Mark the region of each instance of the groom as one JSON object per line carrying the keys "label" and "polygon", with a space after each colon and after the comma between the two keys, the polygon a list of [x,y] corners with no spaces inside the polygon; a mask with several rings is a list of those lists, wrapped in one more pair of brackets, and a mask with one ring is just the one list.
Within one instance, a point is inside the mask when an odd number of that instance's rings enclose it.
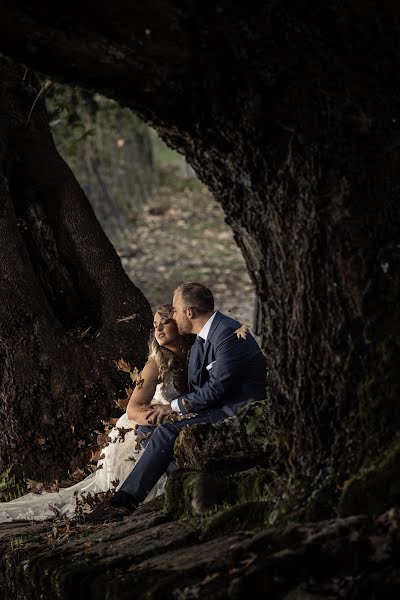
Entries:
{"label": "groom", "polygon": [[180,333],[196,333],[197,338],[191,350],[189,364],[189,393],[174,399],[170,405],[152,405],[145,415],[151,426],[139,426],[139,431],[151,435],[144,452],[128,477],[112,498],[98,505],[95,510],[86,517],[87,522],[106,522],[118,520],[130,514],[143,501],[164,472],[170,473],[176,469],[173,452],[175,440],[184,427],[202,423],[213,423],[235,414],[240,407],[251,399],[264,399],[266,390],[266,366],[259,347],[250,333],[246,332],[242,335],[236,333],[240,326],[239,322],[214,310],[214,299],[210,290],[199,283],[183,283],[176,289],[173,297],[174,317]]}

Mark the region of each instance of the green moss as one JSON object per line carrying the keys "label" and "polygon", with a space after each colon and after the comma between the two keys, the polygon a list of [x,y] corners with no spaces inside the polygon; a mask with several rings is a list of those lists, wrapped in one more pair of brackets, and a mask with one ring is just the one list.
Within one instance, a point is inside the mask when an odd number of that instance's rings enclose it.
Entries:
{"label": "green moss", "polygon": [[186,516],[192,513],[191,506],[192,508],[193,493],[196,483],[200,474],[195,471],[178,471],[172,474],[168,479],[165,492],[165,502],[164,507],[165,511],[176,516]]}
{"label": "green moss", "polygon": [[7,502],[15,499],[23,495],[26,491],[25,487],[22,482],[18,481],[16,477],[13,473],[12,467],[8,467],[0,476],[0,502]]}
{"label": "green moss", "polygon": [[203,519],[200,524],[204,534],[207,538],[226,533],[231,534],[236,531],[250,530],[252,531],[261,530],[266,526],[270,509],[268,503],[262,502],[249,502],[223,508]]}
{"label": "green moss", "polygon": [[376,514],[382,513],[393,506],[400,504],[400,434],[398,434],[392,444],[382,456],[378,456],[375,462],[360,470],[360,472],[347,482],[339,503],[338,511],[341,516],[346,516],[359,513]]}
{"label": "green moss", "polygon": [[400,345],[394,337],[389,337],[378,346],[374,367],[358,385],[354,408],[350,413],[341,431],[335,441],[332,454],[332,460],[335,465],[335,483],[338,488],[342,487],[350,480],[361,481],[370,473],[376,470],[377,461],[386,461],[388,455],[392,455],[393,449],[396,445],[395,441],[400,421]]}
{"label": "green moss", "polygon": [[256,502],[265,500],[268,496],[269,489],[273,476],[272,472],[266,468],[256,467],[245,471],[241,472],[231,476],[232,484],[234,488],[234,500],[237,502]]}
{"label": "green moss", "polygon": [[338,491],[333,482],[331,476],[327,476],[327,477],[321,484],[321,485],[312,492],[305,507],[304,514],[304,521],[317,521],[335,517],[338,497]]}
{"label": "green moss", "polygon": [[218,507],[224,505],[231,506],[254,502],[262,502],[268,498],[268,489],[273,476],[269,470],[260,467],[256,467],[241,472],[232,474],[222,473],[208,473],[197,471],[179,471],[173,474],[168,480],[166,489],[165,510],[172,514],[183,517],[192,516],[213,511]]}

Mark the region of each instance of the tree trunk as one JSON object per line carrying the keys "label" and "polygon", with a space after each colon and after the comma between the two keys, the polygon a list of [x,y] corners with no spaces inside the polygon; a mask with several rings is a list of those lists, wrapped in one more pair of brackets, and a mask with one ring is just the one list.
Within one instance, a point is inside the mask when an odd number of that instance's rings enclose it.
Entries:
{"label": "tree trunk", "polygon": [[1,250],[0,283],[0,472],[10,465],[17,475],[48,481],[65,476],[78,466],[83,467],[90,457],[90,445],[96,442],[95,428],[101,427],[101,420],[110,418],[116,399],[123,391],[129,380],[118,372],[114,362],[122,356],[133,365],[141,366],[145,357],[151,315],[148,303],[124,272],[114,249],[104,234],[88,201],[65,162],[59,157],[52,140],[43,103],[37,104],[28,123],[28,114],[39,89],[23,81],[24,69],[3,61],[0,65],[2,84],[1,96],[0,151],[0,244]]}
{"label": "tree trunk", "polygon": [[[339,490],[344,512],[369,508],[368,492],[362,493],[363,473],[383,472],[375,459],[388,460],[392,466],[386,470],[386,487],[394,479],[399,456],[395,437],[399,422],[398,390],[399,206],[397,201],[399,182],[399,97],[393,81],[400,59],[398,14],[394,4],[373,2],[366,7],[343,3],[251,2],[240,6],[228,0],[215,4],[152,1],[129,9],[122,1],[117,11],[109,3],[97,2],[95,13],[65,5],[62,13],[46,2],[34,10],[17,1],[0,9],[0,51],[36,68],[109,94],[134,108],[142,117],[154,124],[167,142],[185,153],[191,165],[223,206],[257,288],[263,312],[263,346],[268,363],[271,387],[271,416],[274,424],[277,464],[286,466],[289,489],[299,505],[312,495],[316,515],[337,507]],[[381,506],[398,499],[396,493],[380,493]],[[356,486],[355,504],[342,498]]]}

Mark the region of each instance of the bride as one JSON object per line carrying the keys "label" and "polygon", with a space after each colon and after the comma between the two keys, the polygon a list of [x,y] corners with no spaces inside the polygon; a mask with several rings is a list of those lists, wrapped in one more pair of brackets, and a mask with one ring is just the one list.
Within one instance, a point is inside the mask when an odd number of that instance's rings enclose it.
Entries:
{"label": "bride", "polygon": [[[130,398],[126,411],[118,420],[114,427],[109,433],[110,442],[102,449],[102,457],[97,464],[97,470],[81,481],[67,488],[61,488],[56,492],[29,493],[12,501],[0,503],[0,523],[18,520],[33,520],[40,521],[62,515],[73,516],[79,503],[84,504],[87,498],[91,498],[96,494],[107,492],[115,486],[115,491],[119,488],[131,472],[135,462],[139,460],[143,452],[140,439],[136,432],[136,425],[149,425],[144,413],[151,404],[168,404],[175,398],[187,391],[187,356],[192,343],[192,336],[180,335],[175,322],[172,318],[172,305],[166,304],[157,309],[154,316],[154,329],[150,335],[148,360],[136,382],[136,386]],[[149,501],[164,491],[166,476],[164,474],[144,502]],[[121,437],[120,432],[128,429],[127,433]]]}

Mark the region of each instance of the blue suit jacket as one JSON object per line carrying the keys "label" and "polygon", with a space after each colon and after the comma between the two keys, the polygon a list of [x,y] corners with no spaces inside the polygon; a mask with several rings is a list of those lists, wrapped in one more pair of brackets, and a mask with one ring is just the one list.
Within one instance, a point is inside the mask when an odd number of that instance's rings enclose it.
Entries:
{"label": "blue suit jacket", "polygon": [[196,413],[211,408],[218,408],[223,410],[227,416],[231,416],[245,403],[251,399],[264,399],[266,395],[266,365],[260,349],[252,335],[248,331],[245,339],[238,337],[235,332],[240,326],[239,322],[217,311],[211,326],[207,339],[204,343],[204,353],[202,361],[198,364],[197,341],[192,349],[189,362],[189,392],[177,400],[182,413],[187,413],[182,401],[185,397],[189,402],[192,411]]}

